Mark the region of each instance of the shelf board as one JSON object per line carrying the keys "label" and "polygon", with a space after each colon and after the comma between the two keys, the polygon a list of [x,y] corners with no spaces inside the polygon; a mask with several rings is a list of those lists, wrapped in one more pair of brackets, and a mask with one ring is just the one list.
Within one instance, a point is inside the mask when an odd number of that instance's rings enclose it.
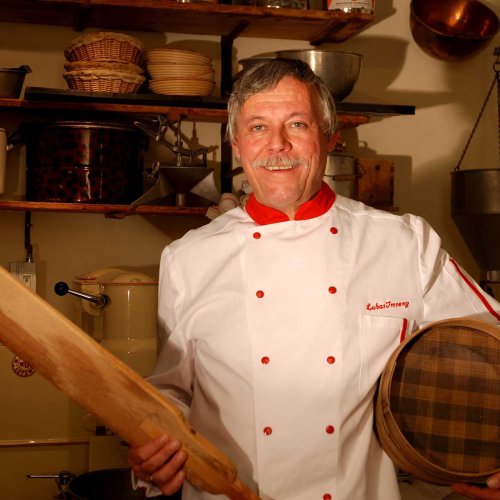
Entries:
{"label": "shelf board", "polygon": [[[127,115],[167,115],[173,119],[180,118],[190,121],[203,121],[215,123],[225,123],[227,119],[227,99],[220,97],[170,96],[154,94],[121,94],[77,91],[34,87],[27,87],[25,94],[25,99],[0,99],[0,111],[23,112],[33,114],[39,113],[43,115],[50,111],[57,111],[58,116],[75,112],[79,112],[79,119],[83,119],[82,113],[103,113]],[[371,116],[388,116],[415,113],[415,107],[404,105],[392,105],[361,103],[339,102],[337,108],[341,128],[353,127],[369,122]]]}
{"label": "shelf board", "polygon": [[[103,214],[108,218],[112,218],[121,219],[131,215],[140,215],[149,216],[153,215],[184,216],[206,216],[209,207],[185,207],[148,205],[144,205],[134,208],[127,205],[90,204],[78,203],[33,202],[27,201],[6,201],[0,200],[0,211],[46,212],[67,213],[98,214]],[[398,208],[393,206],[381,205],[371,205],[375,208],[391,212],[397,212]]]}
{"label": "shelf board", "polygon": [[114,204],[96,204],[74,203],[41,202],[27,201],[8,201],[0,200],[0,211],[13,211],[54,212],[96,214],[104,214],[108,217],[115,218],[122,218],[129,215],[155,215],[188,216],[203,216],[207,213],[208,207],[181,207],[161,205],[143,205],[133,208],[128,205]]}
{"label": "shelf board", "polygon": [[221,4],[208,2],[180,3],[170,0],[2,0],[0,4],[0,21],[5,22],[13,22],[69,26],[78,31],[90,28],[136,31],[188,33],[204,35],[256,37],[287,39],[306,40],[313,44],[325,42],[343,42],[363,30],[374,20],[374,14],[348,14],[322,10],[308,10],[285,8],[272,8]]}
{"label": "shelf board", "polygon": [[[180,106],[173,102],[142,104],[135,104],[123,102],[91,102],[51,100],[38,101],[32,100],[4,99],[0,98],[0,110],[4,112],[23,113],[34,115],[45,115],[49,112],[57,112],[57,116],[67,115],[75,112],[88,114],[103,113],[125,115],[167,115],[173,119],[180,118],[190,121],[200,121],[214,123],[225,123],[227,119],[227,113],[225,109],[211,108],[204,108],[193,106]],[[80,114],[78,119],[85,119]]]}

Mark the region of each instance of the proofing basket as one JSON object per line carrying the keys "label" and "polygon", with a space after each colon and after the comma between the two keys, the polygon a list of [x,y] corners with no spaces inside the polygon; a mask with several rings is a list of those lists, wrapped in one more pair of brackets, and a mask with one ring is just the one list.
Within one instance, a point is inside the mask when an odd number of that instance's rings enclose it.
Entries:
{"label": "proofing basket", "polygon": [[137,74],[143,74],[144,70],[141,66],[129,63],[108,62],[94,61],[76,61],[64,63],[64,67],[67,72],[76,71],[108,70]]}
{"label": "proofing basket", "polygon": [[79,71],[67,72],[63,74],[69,88],[75,90],[91,92],[133,93],[137,92],[145,80],[145,76],[129,73],[104,70],[93,70],[91,71]]}
{"label": "proofing basket", "polygon": [[391,356],[381,376],[375,409],[376,430],[381,446],[399,468],[428,483],[447,485],[457,482],[481,482],[500,469],[500,329],[485,322],[465,318],[431,323],[405,340]]}
{"label": "proofing basket", "polygon": [[83,35],[73,40],[69,46],[65,49],[65,56],[68,61],[103,61],[128,63],[140,65],[142,57],[143,49],[142,42],[133,37],[121,33],[103,32],[93,33]]}

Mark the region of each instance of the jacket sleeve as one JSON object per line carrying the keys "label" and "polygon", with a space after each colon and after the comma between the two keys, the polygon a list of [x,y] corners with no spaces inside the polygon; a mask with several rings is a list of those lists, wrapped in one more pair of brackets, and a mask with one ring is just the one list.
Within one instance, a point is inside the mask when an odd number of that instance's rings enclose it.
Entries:
{"label": "jacket sleeve", "polygon": [[167,247],[162,254],[160,265],[158,308],[158,321],[160,352],[154,372],[147,380],[181,409],[187,418],[191,401],[194,376],[194,343],[188,339],[181,327],[182,299],[183,301],[182,283],[175,271],[175,267],[169,247]]}
{"label": "jacket sleeve", "polygon": [[441,240],[437,234],[426,221],[418,217],[412,217],[412,225],[416,233],[419,247],[419,259],[424,305],[424,319],[421,325],[440,320],[468,316],[494,324],[500,324],[500,303],[481,289],[481,288],[467,272],[459,266],[441,246]]}

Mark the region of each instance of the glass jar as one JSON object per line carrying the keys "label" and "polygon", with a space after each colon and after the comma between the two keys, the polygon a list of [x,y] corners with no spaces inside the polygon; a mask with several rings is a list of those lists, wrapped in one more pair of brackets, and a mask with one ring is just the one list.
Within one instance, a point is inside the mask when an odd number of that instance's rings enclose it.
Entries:
{"label": "glass jar", "polygon": [[327,0],[327,4],[328,10],[330,10],[354,14],[352,13],[374,14],[375,0]]}

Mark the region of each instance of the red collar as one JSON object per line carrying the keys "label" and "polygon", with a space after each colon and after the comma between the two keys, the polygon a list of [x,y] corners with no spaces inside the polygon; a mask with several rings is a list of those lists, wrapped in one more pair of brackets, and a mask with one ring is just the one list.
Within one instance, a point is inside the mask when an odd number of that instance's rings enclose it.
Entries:
{"label": "red collar", "polygon": [[[295,220],[305,220],[314,218],[324,214],[331,208],[335,200],[335,194],[327,184],[323,181],[321,189],[313,198],[300,206],[295,216]],[[245,209],[252,219],[259,225],[264,225],[288,221],[289,217],[281,211],[264,205],[257,201],[257,200],[252,192],[247,202]]]}

